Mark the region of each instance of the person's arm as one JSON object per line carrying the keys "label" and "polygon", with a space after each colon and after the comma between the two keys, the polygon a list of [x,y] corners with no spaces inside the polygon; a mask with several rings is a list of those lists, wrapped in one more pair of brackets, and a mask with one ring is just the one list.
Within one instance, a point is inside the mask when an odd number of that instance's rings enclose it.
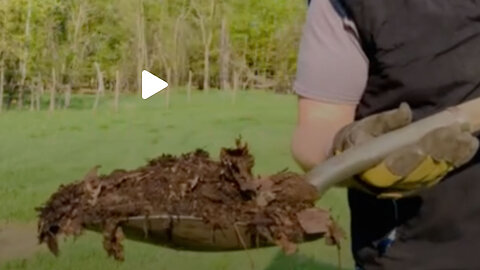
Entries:
{"label": "person's arm", "polygon": [[301,166],[303,170],[307,171],[323,161],[327,158],[335,135],[341,128],[353,121],[356,106],[348,104],[335,104],[299,97],[298,106],[298,118],[292,141],[292,153],[297,163]]}
{"label": "person's arm", "polygon": [[363,93],[367,79],[368,67],[368,62],[358,41],[355,26],[346,18],[342,17],[345,13],[339,12],[338,7],[331,4],[336,0],[313,0],[310,5],[301,43],[297,68],[297,75],[294,88],[299,97],[298,104],[298,120],[292,141],[292,154],[299,165],[307,171],[327,158],[335,135],[341,128],[353,121],[356,107]]}

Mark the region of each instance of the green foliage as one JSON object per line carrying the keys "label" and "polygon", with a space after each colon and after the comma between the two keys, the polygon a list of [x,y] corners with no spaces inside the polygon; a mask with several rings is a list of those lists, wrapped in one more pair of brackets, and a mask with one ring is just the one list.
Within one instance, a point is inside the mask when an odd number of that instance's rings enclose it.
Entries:
{"label": "green foliage", "polygon": [[[288,90],[295,70],[296,52],[305,11],[305,1],[256,0],[160,0],[68,0],[20,0],[14,1],[0,0],[0,59],[7,68],[7,91],[13,91],[20,79],[20,63],[25,62],[27,67],[26,84],[34,85],[34,80],[40,78],[46,86],[52,83],[52,69],[56,70],[58,77],[57,83],[73,85],[74,91],[81,87],[96,88],[94,62],[98,62],[104,74],[107,86],[113,85],[116,70],[121,71],[123,84],[130,92],[135,90],[139,65],[166,78],[167,70],[172,70],[172,84],[186,85],[189,70],[193,71],[195,85],[201,85],[203,78],[205,45],[202,41],[199,18],[206,15],[206,29],[213,35],[210,47],[210,86],[219,87],[221,23],[224,17],[228,22],[229,75],[231,81],[234,72],[240,75],[241,82],[248,87],[263,87],[262,82],[271,82],[266,88]],[[29,1],[32,9],[29,43],[26,39],[25,27]],[[208,18],[211,2],[215,5],[214,13]]]}

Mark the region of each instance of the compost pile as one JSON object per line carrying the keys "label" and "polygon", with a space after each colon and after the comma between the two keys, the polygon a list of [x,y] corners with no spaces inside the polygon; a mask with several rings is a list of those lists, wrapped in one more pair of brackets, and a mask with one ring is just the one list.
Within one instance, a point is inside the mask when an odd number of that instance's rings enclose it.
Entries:
{"label": "compost pile", "polygon": [[317,196],[316,190],[299,175],[285,170],[268,177],[255,177],[252,173],[254,159],[248,150],[247,145],[237,140],[235,148],[222,148],[219,161],[212,160],[204,150],[197,150],[177,157],[165,154],[148,162],[147,165],[131,171],[116,170],[108,175],[98,176],[94,167],[83,180],[67,185],[61,186],[42,207],[37,208],[39,215],[38,233],[40,242],[45,243],[54,254],[58,254],[57,236],[60,234],[78,236],[87,228],[94,226],[100,228],[104,235],[103,245],[108,254],[119,260],[123,260],[124,256],[121,242],[123,238],[122,221],[129,217],[143,215],[150,216],[155,214],[190,215],[201,217],[203,221],[220,230],[241,222],[248,224],[249,229],[264,241],[279,245],[288,253],[293,253],[296,247],[294,243],[303,241],[309,235],[316,234],[326,238],[327,243],[338,245],[343,235],[342,231],[331,218],[328,211],[313,206]]}

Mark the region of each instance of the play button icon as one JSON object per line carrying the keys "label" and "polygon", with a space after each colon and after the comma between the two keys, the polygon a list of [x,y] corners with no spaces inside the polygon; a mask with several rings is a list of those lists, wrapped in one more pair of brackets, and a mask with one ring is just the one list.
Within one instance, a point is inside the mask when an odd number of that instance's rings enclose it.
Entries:
{"label": "play button icon", "polygon": [[142,99],[146,99],[150,97],[164,89],[168,86],[168,83],[157,77],[151,73],[143,69],[142,74]]}

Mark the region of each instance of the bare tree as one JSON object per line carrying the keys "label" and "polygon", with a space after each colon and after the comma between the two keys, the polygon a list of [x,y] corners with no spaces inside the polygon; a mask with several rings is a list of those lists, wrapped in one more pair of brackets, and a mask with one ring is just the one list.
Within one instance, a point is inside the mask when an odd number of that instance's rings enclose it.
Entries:
{"label": "bare tree", "polygon": [[4,68],[3,59],[0,64],[0,112],[2,111],[3,107],[3,103],[4,85]]}
{"label": "bare tree", "polygon": [[137,78],[137,91],[140,92],[141,90],[141,74],[146,64],[147,52],[146,42],[145,35],[145,23],[144,4],[143,0],[138,0],[137,8],[136,21],[136,30],[137,36],[136,41],[137,57],[136,55],[137,61],[137,68],[136,72]]}
{"label": "bare tree", "polygon": [[[74,86],[77,82],[78,77],[79,61],[83,56],[88,42],[82,39],[82,29],[85,24],[88,20],[89,13],[88,6],[88,1],[82,0],[72,2],[73,6],[71,14],[71,20],[73,24],[73,29],[69,29],[74,33],[69,36],[69,43],[72,57],[70,65],[68,68],[68,74],[69,74],[67,83]],[[83,47],[81,46],[83,41]]]}
{"label": "bare tree", "polygon": [[190,103],[191,101],[192,82],[192,79],[193,75],[191,70],[189,70],[188,78],[187,91],[187,102]]}
{"label": "bare tree", "polygon": [[[164,90],[166,91],[166,100],[165,98],[166,104],[166,108],[169,109],[170,107],[170,94],[171,88],[169,89]],[[167,81],[170,81],[171,77],[171,70],[169,67],[167,70]]]}
{"label": "bare tree", "polygon": [[232,92],[232,103],[236,104],[236,98],[238,89],[239,81],[239,77],[237,72],[235,70],[233,73],[233,89],[231,90]]}
{"label": "bare tree", "polygon": [[4,55],[6,48],[6,38],[5,40],[6,32],[6,25],[8,21],[6,14],[7,14],[6,10],[7,4],[6,0],[3,0],[1,3],[2,10],[1,8],[3,20],[2,19],[3,27],[0,28],[0,38],[1,36],[0,43],[0,96],[0,111],[1,113],[3,109],[4,91],[5,79],[4,68],[5,70],[4,63],[5,65]]}
{"label": "bare tree", "polygon": [[43,95],[44,91],[43,80],[42,82],[41,77],[37,77],[37,81],[35,93],[35,106],[37,111],[39,111],[41,108],[40,100],[42,95]]}
{"label": "bare tree", "polygon": [[104,95],[105,91],[104,80],[103,74],[101,70],[100,66],[97,61],[94,64],[97,75],[97,82],[98,90],[99,94]]}
{"label": "bare tree", "polygon": [[114,98],[114,111],[117,112],[118,112],[119,108],[119,103],[120,87],[121,81],[120,76],[120,72],[117,70],[115,74],[115,81]]}
{"label": "bare tree", "polygon": [[39,96],[43,96],[45,93],[45,89],[44,84],[40,75],[39,80],[39,90],[38,88],[39,92]]}
{"label": "bare tree", "polygon": [[100,96],[103,95],[105,87],[104,86],[103,74],[100,68],[100,66],[96,61],[94,64],[96,70],[97,76],[97,90],[95,100],[93,107],[93,110],[96,110],[99,104]]}
{"label": "bare tree", "polygon": [[35,103],[36,95],[35,91],[36,89],[34,85],[32,84],[30,87],[30,105],[29,109],[30,111],[34,111],[35,107]]}
{"label": "bare tree", "polygon": [[72,88],[70,83],[68,83],[65,85],[64,102],[64,109],[68,109],[70,105],[71,99]]}
{"label": "bare tree", "polygon": [[204,91],[208,92],[210,87],[209,83],[210,77],[210,54],[211,46],[213,38],[213,25],[215,10],[216,5],[215,0],[209,0],[208,10],[206,10],[202,7],[203,3],[199,3],[199,1],[194,1],[192,2],[196,20],[200,28],[204,50],[204,72],[203,85]]}
{"label": "bare tree", "polygon": [[24,46],[23,57],[20,63],[21,79],[20,78],[19,91],[18,101],[17,105],[20,110],[23,106],[23,99],[25,84],[25,82],[27,74],[27,66],[29,55],[30,30],[30,26],[31,16],[32,7],[31,0],[28,0],[27,9],[27,15],[25,25],[25,42]]}
{"label": "bare tree", "polygon": [[185,18],[190,14],[190,8],[186,8],[182,7],[182,9],[175,21],[174,31],[174,35],[173,39],[174,43],[173,47],[174,53],[174,59],[172,65],[172,81],[168,83],[174,86],[178,84],[180,77],[180,66],[182,62],[182,56],[184,56],[185,51],[180,49],[184,49],[184,45],[179,42],[180,37],[183,33],[184,29]]}
{"label": "bare tree", "polygon": [[49,111],[54,111],[55,109],[55,104],[56,86],[56,73],[55,68],[52,68],[52,83],[50,91],[50,98]]}
{"label": "bare tree", "polygon": [[219,76],[221,89],[229,89],[229,66],[230,58],[229,60],[230,55],[229,48],[229,35],[227,22],[227,18],[223,16],[221,25],[220,46],[220,53],[219,62],[220,72]]}

